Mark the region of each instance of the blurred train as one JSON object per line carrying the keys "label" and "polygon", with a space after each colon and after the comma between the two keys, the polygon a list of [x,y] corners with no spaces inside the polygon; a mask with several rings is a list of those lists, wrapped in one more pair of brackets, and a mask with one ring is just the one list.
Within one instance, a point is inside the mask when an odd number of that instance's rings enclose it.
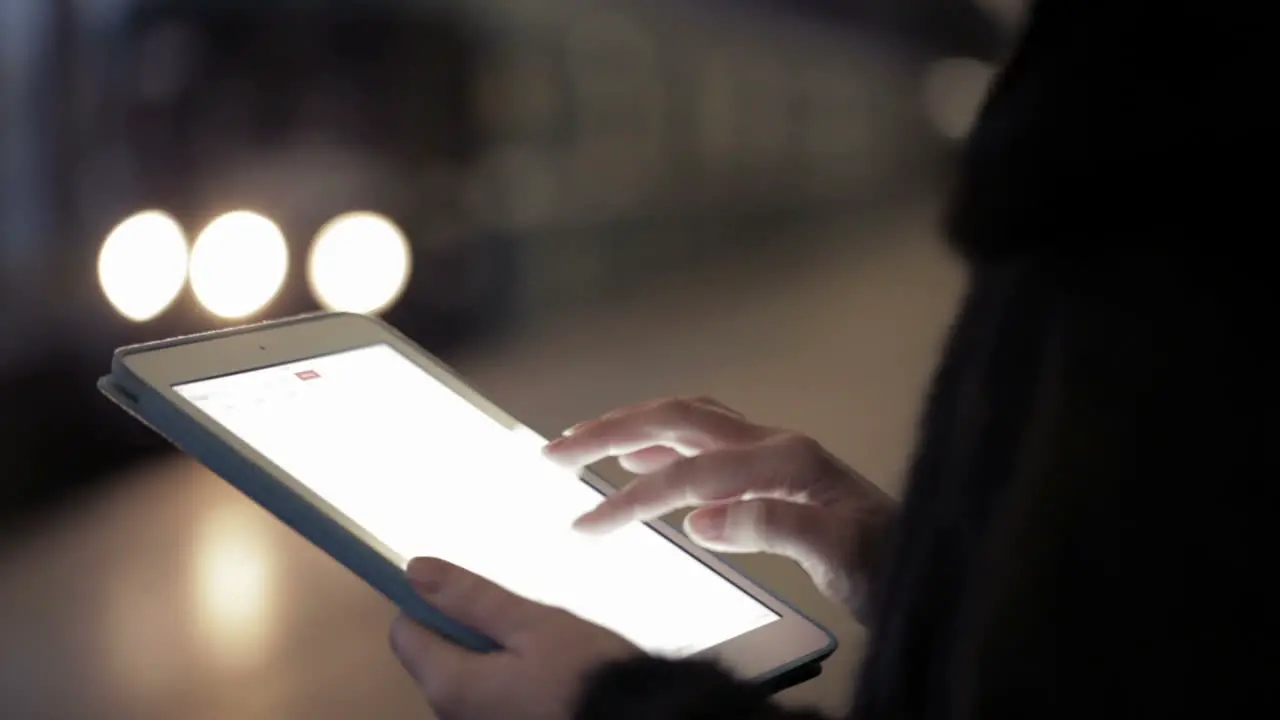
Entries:
{"label": "blurred train", "polygon": [[[101,368],[116,345],[323,307],[382,314],[436,350],[513,320],[627,286],[717,252],[744,252],[753,241],[786,236],[787,226],[883,203],[940,167],[971,109],[935,100],[989,79],[991,57],[950,58],[946,42],[802,17],[747,0],[274,0],[8,0],[1,43],[7,73],[0,139],[0,218],[10,230],[0,240],[0,377],[21,378],[25,368]],[[977,37],[994,22],[990,12],[968,3],[951,31]]]}

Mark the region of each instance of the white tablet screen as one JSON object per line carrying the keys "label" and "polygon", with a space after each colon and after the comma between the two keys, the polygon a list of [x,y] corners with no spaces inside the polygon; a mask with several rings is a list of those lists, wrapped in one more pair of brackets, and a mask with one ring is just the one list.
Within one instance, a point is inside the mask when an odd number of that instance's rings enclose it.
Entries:
{"label": "white tablet screen", "polygon": [[389,346],[379,345],[182,385],[174,389],[406,560],[416,556],[436,556],[468,568],[524,596],[561,607],[621,634],[649,652],[677,657],[696,653],[777,620],[778,615],[647,526],[636,524],[604,537],[586,537],[570,529],[574,518],[598,504],[603,495],[574,474],[542,458],[543,438],[524,427],[509,428],[496,421]]}

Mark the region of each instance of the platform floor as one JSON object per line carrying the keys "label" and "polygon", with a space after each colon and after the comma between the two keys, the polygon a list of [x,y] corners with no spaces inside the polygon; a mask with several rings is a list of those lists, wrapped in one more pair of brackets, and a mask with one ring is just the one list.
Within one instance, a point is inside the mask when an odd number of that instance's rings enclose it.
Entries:
{"label": "platform floor", "polygon": [[[38,533],[0,555],[0,717],[16,720],[40,718],[246,720],[431,717],[386,648],[386,627],[394,611],[381,597],[206,472],[175,456],[132,470],[44,524]],[[920,399],[964,281],[962,270],[933,239],[927,210],[906,219],[850,233],[838,226],[824,229],[832,241],[820,249],[761,262],[729,262],[714,278],[673,283],[641,298],[588,308],[469,354],[458,366],[481,390],[538,429],[550,432],[621,403],[674,393],[711,394],[763,421],[802,429],[822,440],[876,481],[897,493],[908,456]],[[783,694],[785,701],[843,710],[862,643],[858,628],[817,594],[794,565],[773,558],[751,557],[743,563],[752,574],[834,628],[843,643],[823,677]]]}

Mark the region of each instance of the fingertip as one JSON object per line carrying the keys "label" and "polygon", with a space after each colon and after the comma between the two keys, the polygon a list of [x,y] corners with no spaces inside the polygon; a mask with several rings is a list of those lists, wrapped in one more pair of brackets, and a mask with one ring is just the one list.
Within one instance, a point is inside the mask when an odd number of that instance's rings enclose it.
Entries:
{"label": "fingertip", "polygon": [[558,467],[567,467],[566,459],[559,448],[548,445],[542,449],[543,458]]}
{"label": "fingertip", "polygon": [[406,565],[406,572],[412,576],[428,572],[446,563],[441,559],[429,556],[418,556],[410,559]]}
{"label": "fingertip", "polygon": [[591,534],[593,523],[591,513],[587,513],[577,518],[572,522],[571,527],[574,531],[584,534]]}
{"label": "fingertip", "polygon": [[696,540],[710,542],[721,542],[725,537],[728,518],[728,506],[721,505],[702,508],[690,513],[685,517],[684,526],[686,533]]}
{"label": "fingertip", "polygon": [[712,552],[723,554],[733,554],[745,552],[754,552],[758,550],[753,546],[744,547],[733,542],[724,532],[722,520],[705,517],[702,513],[711,508],[705,508],[685,516],[683,527],[685,534],[697,545]]}
{"label": "fingertip", "polygon": [[406,574],[414,586],[422,592],[431,593],[438,591],[443,584],[450,568],[449,564],[439,558],[425,557],[417,557],[410,560],[406,567]]}
{"label": "fingertip", "polygon": [[569,438],[577,434],[590,425],[596,420],[589,420],[587,421],[579,422],[561,431],[561,439]]}
{"label": "fingertip", "polygon": [[647,475],[656,473],[666,469],[686,456],[677,449],[663,446],[653,446],[618,456],[617,460],[619,465],[623,469],[636,475]]}
{"label": "fingertip", "polygon": [[572,529],[581,534],[591,536],[597,536],[608,534],[613,528],[606,518],[602,517],[597,512],[593,511],[585,514],[576,519],[572,525]]}
{"label": "fingertip", "polygon": [[570,447],[568,443],[572,439],[566,436],[558,438],[543,446],[542,451],[543,457],[558,465],[565,466],[570,465],[571,458],[565,453]]}
{"label": "fingertip", "polygon": [[582,470],[582,466],[571,458],[560,454],[544,453],[544,458],[553,465],[556,469],[564,471],[575,472]]}

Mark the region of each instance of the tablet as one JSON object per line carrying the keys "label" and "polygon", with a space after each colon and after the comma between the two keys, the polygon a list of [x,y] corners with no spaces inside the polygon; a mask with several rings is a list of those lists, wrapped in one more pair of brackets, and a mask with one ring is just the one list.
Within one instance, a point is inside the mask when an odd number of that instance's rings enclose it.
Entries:
{"label": "tablet", "polygon": [[402,570],[416,556],[442,557],[534,600],[558,606],[615,631],[653,655],[714,658],[742,677],[778,686],[815,674],[819,664],[837,645],[831,633],[665,523],[636,524],[600,538],[572,531],[572,520],[597,505],[613,488],[592,473],[567,471],[542,457],[545,438],[486,400],[438,360],[380,320],[332,312],[123,348],[115,353],[111,373],[99,383],[107,395],[354,572],[420,622],[453,641],[480,652],[498,649],[492,640],[443,616],[412,590]]}

